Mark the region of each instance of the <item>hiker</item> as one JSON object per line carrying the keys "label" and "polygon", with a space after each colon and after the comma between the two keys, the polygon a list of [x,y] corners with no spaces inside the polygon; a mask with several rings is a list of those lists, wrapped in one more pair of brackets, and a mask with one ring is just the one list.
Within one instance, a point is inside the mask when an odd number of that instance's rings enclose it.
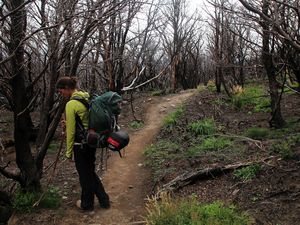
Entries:
{"label": "hiker", "polygon": [[58,80],[56,86],[57,90],[64,98],[68,99],[65,109],[66,119],[65,126],[66,124],[66,132],[67,148],[65,156],[68,160],[72,161],[72,157],[74,153],[75,166],[77,170],[82,191],[81,194],[81,199],[76,202],[77,207],[87,211],[92,211],[94,208],[94,194],[98,199],[101,208],[110,208],[109,196],[105,191],[103,185],[95,171],[95,154],[96,148],[92,148],[86,144],[82,144],[82,139],[78,127],[78,123],[81,123],[87,130],[88,124],[88,108],[84,104],[77,100],[72,98],[83,98],[88,101],[89,97],[89,93],[77,90],[77,83],[75,79],[70,77],[63,77]]}

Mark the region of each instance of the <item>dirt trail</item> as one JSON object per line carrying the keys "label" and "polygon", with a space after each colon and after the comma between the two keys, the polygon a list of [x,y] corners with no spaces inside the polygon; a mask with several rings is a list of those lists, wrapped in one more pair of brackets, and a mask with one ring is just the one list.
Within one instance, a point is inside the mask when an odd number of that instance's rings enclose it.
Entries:
{"label": "dirt trail", "polygon": [[106,211],[99,211],[100,219],[100,224],[129,224],[132,222],[141,220],[138,215],[143,212],[144,208],[145,198],[149,189],[150,182],[150,176],[149,171],[142,166],[144,162],[142,151],[144,149],[150,144],[159,130],[163,119],[167,112],[171,110],[191,96],[192,92],[186,92],[181,94],[167,97],[164,97],[162,103],[156,104],[151,104],[150,108],[147,111],[145,127],[131,136],[131,142],[126,151],[126,159],[119,159],[116,154],[112,160],[109,168],[104,177],[104,183],[113,203],[111,209]]}
{"label": "dirt trail", "polygon": [[120,158],[118,154],[114,154],[109,160],[108,169],[102,178],[106,190],[110,196],[112,204],[109,210],[101,209],[95,201],[95,211],[92,213],[80,213],[76,207],[69,208],[64,211],[62,217],[58,218],[53,218],[49,224],[80,225],[78,224],[103,225],[116,225],[139,224],[138,221],[142,221],[141,215],[145,212],[144,206],[146,197],[152,187],[149,170],[144,165],[143,151],[153,140],[161,127],[163,119],[167,113],[188,99],[194,92],[192,91],[186,91],[178,94],[154,98],[146,104],[150,105],[147,111],[145,125],[141,130],[135,132],[130,136],[131,140],[129,145],[126,149],[126,154],[124,158]]}

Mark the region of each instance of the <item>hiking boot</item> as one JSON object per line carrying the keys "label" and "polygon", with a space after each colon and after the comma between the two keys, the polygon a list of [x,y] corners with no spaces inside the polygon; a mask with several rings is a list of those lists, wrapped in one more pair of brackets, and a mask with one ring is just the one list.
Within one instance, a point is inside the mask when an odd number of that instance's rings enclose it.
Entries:
{"label": "hiking boot", "polygon": [[107,197],[103,199],[100,200],[99,198],[99,201],[100,207],[105,209],[109,209],[110,207],[110,202],[108,194]]}
{"label": "hiking boot", "polygon": [[101,208],[108,209],[110,208],[110,202],[108,201],[104,201],[106,202],[101,202],[100,205]]}
{"label": "hiking boot", "polygon": [[87,208],[83,208],[81,205],[81,200],[77,200],[76,204],[77,208],[78,208],[85,211],[92,211],[95,209],[93,207]]}

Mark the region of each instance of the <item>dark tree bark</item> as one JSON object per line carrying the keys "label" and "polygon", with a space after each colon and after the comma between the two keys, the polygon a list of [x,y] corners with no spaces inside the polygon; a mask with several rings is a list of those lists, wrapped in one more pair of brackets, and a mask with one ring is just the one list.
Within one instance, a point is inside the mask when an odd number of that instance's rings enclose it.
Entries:
{"label": "dark tree bark", "polygon": [[[285,124],[285,122],[282,116],[281,111],[280,98],[282,97],[279,95],[278,88],[278,83],[276,79],[276,70],[275,66],[273,62],[273,58],[272,54],[270,50],[270,40],[271,36],[270,29],[270,22],[262,17],[261,27],[262,25],[263,31],[262,36],[263,40],[262,53],[262,59],[265,69],[266,70],[269,82],[269,86],[271,101],[272,116],[269,122],[271,127],[280,128],[282,128]],[[262,11],[265,15],[268,15],[269,7],[270,5],[269,0],[263,0]]]}
{"label": "dark tree bark", "polygon": [[[29,132],[28,119],[30,116],[28,110],[24,110],[28,107],[28,101],[26,97],[25,77],[24,62],[24,43],[21,41],[24,39],[26,31],[26,11],[24,10],[18,10],[14,13],[10,15],[11,23],[10,38],[11,42],[9,52],[13,55],[11,59],[11,65],[13,76],[11,80],[11,85],[13,102],[14,120],[14,134],[16,157],[16,162],[20,170],[20,183],[22,187],[27,190],[36,190],[40,188],[40,177],[32,155],[29,143]],[[11,10],[14,10],[24,4],[24,0],[11,0]]]}

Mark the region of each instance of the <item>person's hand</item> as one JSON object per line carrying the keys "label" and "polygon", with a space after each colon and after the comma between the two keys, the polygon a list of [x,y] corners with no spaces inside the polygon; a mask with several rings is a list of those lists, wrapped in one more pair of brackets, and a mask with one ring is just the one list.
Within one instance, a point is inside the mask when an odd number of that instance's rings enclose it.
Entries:
{"label": "person's hand", "polygon": [[61,134],[61,138],[64,138],[62,139],[66,138],[66,134],[65,131],[62,131]]}
{"label": "person's hand", "polygon": [[65,119],[61,119],[60,121],[60,125],[63,131],[64,130],[66,129],[66,123]]}

